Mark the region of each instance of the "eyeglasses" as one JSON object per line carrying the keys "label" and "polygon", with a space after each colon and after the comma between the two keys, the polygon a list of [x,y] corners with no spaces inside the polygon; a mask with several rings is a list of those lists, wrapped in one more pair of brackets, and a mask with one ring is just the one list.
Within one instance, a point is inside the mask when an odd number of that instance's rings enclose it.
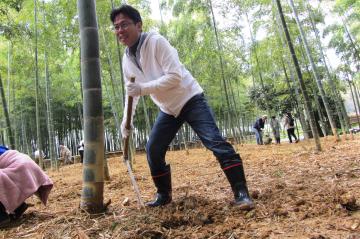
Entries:
{"label": "eyeglasses", "polygon": [[123,30],[127,30],[128,28],[131,24],[135,24],[132,22],[122,22],[122,23],[114,25],[114,30],[116,31]]}

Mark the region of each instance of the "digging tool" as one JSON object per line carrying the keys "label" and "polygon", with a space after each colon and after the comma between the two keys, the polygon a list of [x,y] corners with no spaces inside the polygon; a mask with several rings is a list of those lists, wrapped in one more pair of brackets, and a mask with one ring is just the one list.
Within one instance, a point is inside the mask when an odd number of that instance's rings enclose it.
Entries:
{"label": "digging tool", "polygon": [[[130,165],[129,160],[129,143],[130,135],[124,138],[124,148],[123,153],[124,163],[126,164],[127,168],[131,181],[133,187],[137,197],[138,203],[141,207],[144,207],[144,204],[141,198],[140,192]],[[132,107],[133,102],[133,98],[132,96],[128,96],[127,109],[127,115],[125,127],[126,129],[131,130]],[[135,77],[131,77],[130,82],[135,82]]]}

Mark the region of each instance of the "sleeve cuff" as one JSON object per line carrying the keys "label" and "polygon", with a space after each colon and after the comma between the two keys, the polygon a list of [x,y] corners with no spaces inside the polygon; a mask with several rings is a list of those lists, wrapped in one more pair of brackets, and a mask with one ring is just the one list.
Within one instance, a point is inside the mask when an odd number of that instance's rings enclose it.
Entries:
{"label": "sleeve cuff", "polygon": [[149,95],[154,92],[155,85],[154,83],[156,82],[147,82],[143,84],[142,84],[141,88],[141,92],[139,93],[143,96],[144,95]]}

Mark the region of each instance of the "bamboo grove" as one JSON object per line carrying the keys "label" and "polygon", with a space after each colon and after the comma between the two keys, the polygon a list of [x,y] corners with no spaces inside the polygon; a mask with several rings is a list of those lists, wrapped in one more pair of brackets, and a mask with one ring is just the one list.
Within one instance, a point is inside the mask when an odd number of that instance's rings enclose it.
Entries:
{"label": "bamboo grove", "polygon": [[[120,124],[123,112],[124,96],[121,61],[124,49],[116,40],[109,18],[110,9],[124,2],[134,5],[143,12],[145,31],[155,30],[166,36],[177,50],[182,61],[204,88],[224,137],[233,138],[235,142],[240,143],[251,140],[254,119],[263,114],[280,116],[287,111],[293,112],[298,120],[298,127],[305,138],[314,138],[316,149],[321,150],[319,136],[333,135],[340,141],[339,134],[346,135],[352,126],[344,103],[344,95],[348,93],[359,124],[360,50],[360,1],[350,0],[325,1],[291,0],[243,0],[188,0],[154,1],[158,16],[153,15],[154,5],[151,1],[130,1],[100,0],[95,2],[99,39],[101,83],[105,150],[110,151],[121,150]],[[82,95],[80,34],[79,27],[79,13],[76,0],[3,0],[0,4],[0,81],[2,104],[0,127],[0,143],[30,154],[37,148],[42,149],[49,158],[57,158],[58,144],[65,144],[76,154],[76,145],[84,136],[84,124],[83,101],[89,98]],[[142,149],[158,111],[148,97],[142,97],[134,121],[134,147]],[[178,134],[171,146],[184,148],[197,137],[186,124]],[[335,53],[340,60],[339,64],[333,65],[331,51]],[[335,21],[326,21],[330,17]]]}

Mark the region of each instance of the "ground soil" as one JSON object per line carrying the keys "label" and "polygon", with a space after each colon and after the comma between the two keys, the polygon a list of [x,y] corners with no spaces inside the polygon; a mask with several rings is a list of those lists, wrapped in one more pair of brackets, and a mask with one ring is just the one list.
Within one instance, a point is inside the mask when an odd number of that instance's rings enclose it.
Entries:
{"label": "ground soil", "polygon": [[[188,155],[185,150],[168,152],[167,159],[172,168],[173,180],[173,202],[161,208],[153,209],[138,209],[137,201],[126,170],[120,158],[109,158],[111,181],[105,182],[104,201],[112,200],[106,212],[95,216],[87,214],[79,208],[82,185],[82,164],[64,166],[57,172],[47,171],[54,183],[47,207],[43,206],[36,197],[29,198],[27,202],[33,204],[26,212],[20,220],[4,230],[0,230],[0,238],[132,238],[206,238],[210,239],[261,238],[309,238],[313,239],[334,238],[342,238],[351,239],[360,238],[360,135],[355,135],[355,139],[337,142],[330,138],[322,140],[323,152],[315,153],[313,141],[302,141],[296,144],[283,143],[279,145],[258,146],[249,144],[236,146],[244,162],[250,192],[256,204],[256,208],[249,212],[243,212],[231,204],[233,196],[227,181],[212,153],[203,148],[190,150]],[[154,194],[154,190],[144,154],[137,154],[134,166],[143,201],[151,200]]]}

